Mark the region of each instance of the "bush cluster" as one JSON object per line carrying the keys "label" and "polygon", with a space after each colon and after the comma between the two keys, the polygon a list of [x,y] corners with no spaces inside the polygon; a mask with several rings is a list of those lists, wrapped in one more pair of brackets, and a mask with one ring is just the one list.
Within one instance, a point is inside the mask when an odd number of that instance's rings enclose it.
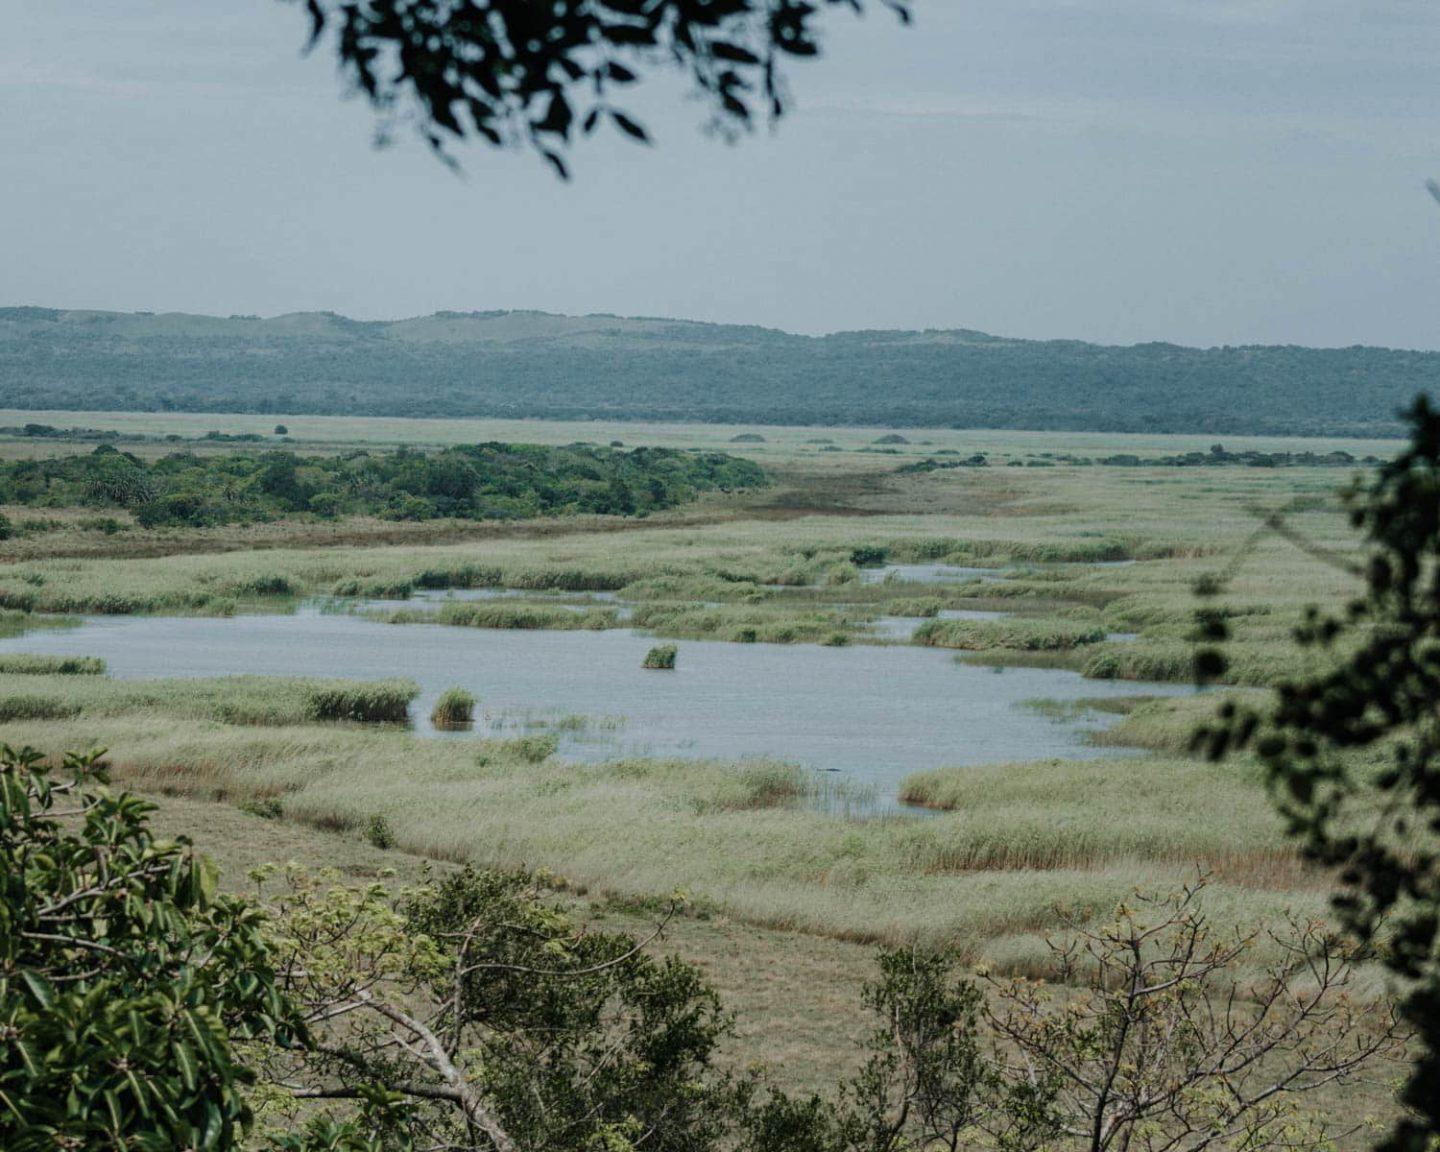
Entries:
{"label": "bush cluster", "polygon": [[42,507],[116,507],[130,509],[143,527],[206,526],[301,515],[324,519],[364,514],[393,520],[468,519],[510,519],[569,514],[640,515],[674,506],[712,489],[725,491],[764,485],[765,477],[758,465],[723,454],[652,448],[623,451],[577,444],[563,447],[486,443],[426,454],[403,449],[390,453],[355,452],[337,456],[305,457],[286,451],[204,456],[178,452],[150,462],[104,443],[91,454],[0,463],[0,503]]}

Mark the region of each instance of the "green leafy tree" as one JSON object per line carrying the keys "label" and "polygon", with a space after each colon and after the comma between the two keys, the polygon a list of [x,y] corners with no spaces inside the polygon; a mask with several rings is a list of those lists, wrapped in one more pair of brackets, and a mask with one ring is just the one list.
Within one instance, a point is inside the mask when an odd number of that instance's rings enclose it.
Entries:
{"label": "green leafy tree", "polygon": [[848,1123],[851,1143],[867,1152],[890,1152],[915,1147],[956,1152],[973,1132],[983,1108],[989,1068],[980,1050],[979,1014],[985,997],[973,984],[953,980],[953,959],[945,954],[907,950],[881,953],[878,959],[879,979],[865,986],[861,999],[880,1023],[870,1040],[871,1055],[850,1088],[854,1114]]}
{"label": "green leafy tree", "polygon": [[215,891],[215,871],[184,841],[158,841],[145,825],[150,806],[131,795],[110,792],[96,756],[66,756],[63,777],[55,778],[36,751],[0,748],[0,1135],[0,1146],[13,1152],[65,1149],[228,1149],[249,1126],[252,1112],[242,1089],[254,1079],[234,1047],[248,1040],[286,1041],[296,1034],[270,965],[257,910]]}
{"label": "green leafy tree", "polygon": [[737,1086],[710,1067],[717,1043],[730,1027],[717,997],[691,965],[655,958],[628,935],[578,931],[560,909],[543,901],[530,876],[464,869],[395,900],[379,885],[356,891],[293,870],[274,899],[274,947],[284,990],[299,1007],[314,1039],[303,1048],[270,1049],[266,1063],[268,1105],[284,1118],[288,1101],[329,1101],[331,1110],[310,1127],[321,1147],[371,1147],[363,1141],[382,1137],[379,1147],[451,1146],[509,1152],[623,1152],[634,1149],[704,1152],[731,1130],[741,1098]]}

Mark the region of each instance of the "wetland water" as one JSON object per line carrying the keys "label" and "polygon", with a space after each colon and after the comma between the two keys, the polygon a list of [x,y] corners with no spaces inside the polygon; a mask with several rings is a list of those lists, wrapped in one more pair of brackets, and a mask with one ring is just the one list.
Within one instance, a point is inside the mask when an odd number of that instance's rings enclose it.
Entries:
{"label": "wetland water", "polygon": [[1085,744],[1085,735],[1115,718],[1094,713],[1059,719],[1037,714],[1026,701],[1186,694],[1186,686],[1086,680],[1070,672],[1039,669],[996,670],[955,664],[949,651],[912,647],[737,644],[682,640],[675,672],[643,671],[640,662],[656,639],[629,631],[530,631],[385,624],[351,616],[315,613],[226,617],[91,617],[74,629],[35,632],[0,642],[0,651],[103,656],[114,678],[205,677],[244,674],[355,678],[409,677],[423,688],[412,710],[418,732],[434,736],[425,717],[442,689],[461,686],[480,698],[474,733],[442,734],[448,740],[555,730],[563,758],[592,761],[624,755],[699,758],[776,757],[837,773],[884,798],[894,797],[900,778],[913,771],[942,766],[1117,754]]}

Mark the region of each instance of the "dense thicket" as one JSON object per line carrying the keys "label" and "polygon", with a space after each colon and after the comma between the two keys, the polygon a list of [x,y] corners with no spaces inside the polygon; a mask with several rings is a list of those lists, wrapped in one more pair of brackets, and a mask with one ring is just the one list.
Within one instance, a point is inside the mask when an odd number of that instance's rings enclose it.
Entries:
{"label": "dense thicket", "polygon": [[1440,382],[1440,354],[1359,347],[1325,350],[1278,345],[1193,349],[1164,343],[1115,348],[1072,341],[1015,341],[971,331],[851,332],[814,339],[761,328],[596,316],[574,318],[530,313],[448,313],[397,322],[360,322],[329,314],[297,314],[273,319],[106,313],[0,308],[0,406],[29,409],[226,411],[361,415],[645,419],[1122,431],[1350,435],[1400,434],[1397,410]]}
{"label": "dense thicket", "polygon": [[723,454],[644,448],[628,451],[579,445],[560,447],[487,443],[426,454],[402,449],[393,453],[355,452],[340,456],[306,457],[283,451],[207,456],[176,452],[151,462],[104,444],[91,454],[0,463],[0,503],[50,507],[94,506],[131,508],[142,525],[211,525],[306,513],[326,517],[363,514],[395,519],[506,519],[580,513],[632,515],[670,507],[704,491],[759,486],[766,480],[756,464]]}

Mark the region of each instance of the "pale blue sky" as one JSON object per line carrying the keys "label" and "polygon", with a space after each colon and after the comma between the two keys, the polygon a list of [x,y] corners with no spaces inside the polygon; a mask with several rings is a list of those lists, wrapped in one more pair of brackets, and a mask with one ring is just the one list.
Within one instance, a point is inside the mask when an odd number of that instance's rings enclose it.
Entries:
{"label": "pale blue sky", "polygon": [[267,0],[6,0],[0,68],[0,304],[265,314],[321,308],[365,318],[496,307],[676,316],[820,332],[859,327],[973,327],[1006,335],[1205,344],[1279,342],[1440,347],[1440,211],[1422,187],[1440,168],[1440,3],[1412,0],[917,0],[917,25],[906,31],[878,11],[862,21],[834,12],[826,57],[791,70],[796,110],[780,127],[730,148],[701,134],[702,111],[666,80],[636,102],[658,141],[652,150],[609,139],[579,148],[571,184],[558,183],[533,156],[466,149],[459,180],[410,142],[376,152],[369,109],[341,96],[329,56],[300,57],[305,24],[298,7]]}

